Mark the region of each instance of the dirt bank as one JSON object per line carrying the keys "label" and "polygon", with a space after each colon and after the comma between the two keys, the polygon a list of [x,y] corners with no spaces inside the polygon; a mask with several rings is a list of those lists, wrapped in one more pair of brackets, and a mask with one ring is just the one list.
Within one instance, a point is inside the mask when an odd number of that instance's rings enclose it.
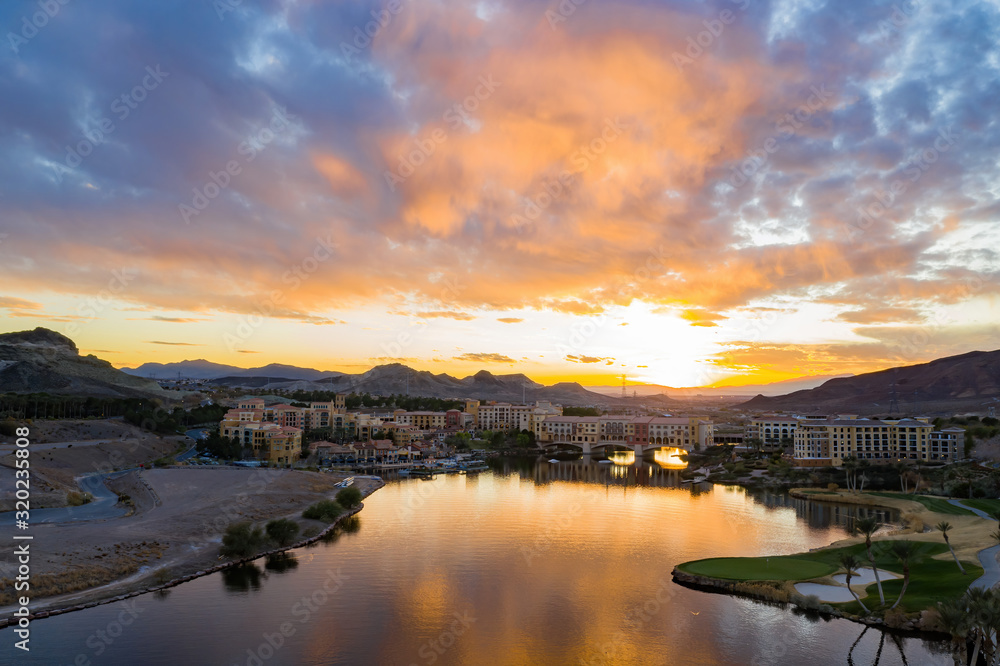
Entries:
{"label": "dirt bank", "polygon": [[[134,506],[131,516],[88,522],[32,525],[32,611],[87,602],[113,596],[198,572],[220,564],[218,553],[223,530],[232,522],[247,520],[259,523],[277,517],[289,517],[300,523],[304,535],[320,532],[327,525],[301,518],[302,509],[317,501],[335,496],[340,476],[298,471],[237,468],[178,468],[138,471],[113,483],[115,490],[129,495]],[[7,568],[0,583],[0,615],[9,610],[13,600],[10,563],[1,563],[0,568]],[[359,478],[354,485],[366,496],[382,485],[380,481]]]}

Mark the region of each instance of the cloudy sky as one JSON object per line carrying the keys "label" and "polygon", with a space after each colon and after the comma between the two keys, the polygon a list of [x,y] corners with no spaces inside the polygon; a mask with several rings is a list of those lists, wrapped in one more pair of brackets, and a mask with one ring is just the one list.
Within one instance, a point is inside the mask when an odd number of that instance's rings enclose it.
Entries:
{"label": "cloudy sky", "polygon": [[0,21],[0,331],[53,327],[117,366],[200,358],[247,367],[277,362],[354,372],[391,359],[440,373],[525,372],[537,379],[613,383],[615,375],[676,386],[769,381],[806,375],[859,372],[999,346],[1000,226],[1000,5],[996,2],[627,1],[405,0],[394,2],[199,0],[153,3],[103,2],[2,3]]}

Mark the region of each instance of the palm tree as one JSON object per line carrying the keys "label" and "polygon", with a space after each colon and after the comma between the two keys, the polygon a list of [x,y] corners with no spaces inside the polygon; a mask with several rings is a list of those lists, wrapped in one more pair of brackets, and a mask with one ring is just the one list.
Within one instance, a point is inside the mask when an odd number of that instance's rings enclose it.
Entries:
{"label": "palm tree", "polygon": [[938,603],[938,612],[943,629],[951,635],[953,644],[953,658],[955,666],[966,664],[966,639],[969,627],[966,599],[960,598]]}
{"label": "palm tree", "polygon": [[878,530],[881,525],[875,518],[871,516],[859,519],[855,523],[854,528],[856,532],[862,534],[865,538],[865,542],[868,558],[871,563],[880,599],[880,604],[884,606],[885,600],[879,576],[872,549],[872,535]]}
{"label": "palm tree", "polygon": [[843,553],[840,558],[840,564],[845,570],[845,581],[849,591],[862,608],[866,614],[870,613],[869,609],[864,605],[860,598],[850,586],[850,581],[860,563],[853,554]]}
{"label": "palm tree", "polygon": [[901,488],[901,492],[905,494],[907,491],[907,474],[909,470],[909,464],[904,461],[899,461],[892,466],[899,473]]}
{"label": "palm tree", "polygon": [[846,474],[846,482],[848,490],[850,491],[854,489],[853,479],[858,466],[858,462],[855,456],[848,456],[843,458],[842,463],[842,467]]}
{"label": "palm tree", "polygon": [[945,541],[958,567],[963,575],[966,573],[955,553],[953,547],[952,547],[947,533],[952,527],[948,521],[942,521],[935,527],[941,531]]}
{"label": "palm tree", "polygon": [[910,578],[910,565],[916,550],[913,542],[906,540],[898,540],[891,543],[891,551],[895,558],[902,564],[904,577],[901,591],[897,600],[890,609],[894,609],[900,604],[907,589]]}

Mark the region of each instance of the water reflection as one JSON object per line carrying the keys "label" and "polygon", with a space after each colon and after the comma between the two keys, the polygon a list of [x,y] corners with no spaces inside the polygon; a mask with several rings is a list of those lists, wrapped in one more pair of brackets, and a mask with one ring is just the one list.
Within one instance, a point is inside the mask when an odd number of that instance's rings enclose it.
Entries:
{"label": "water reflection", "polygon": [[268,572],[283,573],[296,568],[300,565],[296,556],[287,552],[283,552],[277,554],[271,555],[266,558],[265,564],[265,568]]}
{"label": "water reflection", "polygon": [[264,572],[254,563],[252,563],[223,569],[221,573],[224,586],[227,591],[243,593],[260,589],[262,580],[265,576]]}
{"label": "water reflection", "polygon": [[[274,571],[267,562],[219,573],[229,594],[220,594],[218,578],[206,577],[175,588],[170,598],[146,608],[134,628],[117,639],[102,663],[249,663],[247,650],[290,621],[296,631],[266,664],[490,664],[494,666],[588,664],[778,664],[881,664],[931,664],[951,663],[942,643],[885,635],[850,622],[747,599],[692,590],[671,582],[672,565],[693,558],[795,553],[846,537],[847,508],[796,500],[779,492],[683,483],[678,471],[646,459],[630,465],[604,464],[582,458],[556,463],[523,459],[492,459],[490,473],[392,481],[365,501],[364,520],[348,520],[329,542],[293,552],[299,564],[285,569],[276,585],[265,580]],[[104,606],[33,623],[39,647],[25,663],[69,663],[95,629],[112,621],[120,609]]]}

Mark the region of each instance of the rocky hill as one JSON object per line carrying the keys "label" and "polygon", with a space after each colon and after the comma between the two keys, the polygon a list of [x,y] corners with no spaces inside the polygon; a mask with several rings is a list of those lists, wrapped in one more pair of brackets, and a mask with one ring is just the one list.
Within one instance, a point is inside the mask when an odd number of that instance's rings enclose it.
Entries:
{"label": "rocky hill", "polygon": [[34,330],[0,334],[0,392],[29,393],[45,392],[50,394],[95,397],[134,397],[165,398],[169,395],[153,381],[129,375],[114,368],[111,364],[92,355],[81,356],[76,345],[70,338],[51,330],[39,327]]}
{"label": "rocky hill", "polygon": [[950,413],[957,411],[985,411],[991,406],[1000,406],[1000,350],[987,352],[976,351],[916,365],[898,367],[844,378],[832,379],[816,388],[773,397],[758,396],[739,406],[745,410],[817,413],[888,414],[894,392],[898,408],[896,412],[916,414]]}

